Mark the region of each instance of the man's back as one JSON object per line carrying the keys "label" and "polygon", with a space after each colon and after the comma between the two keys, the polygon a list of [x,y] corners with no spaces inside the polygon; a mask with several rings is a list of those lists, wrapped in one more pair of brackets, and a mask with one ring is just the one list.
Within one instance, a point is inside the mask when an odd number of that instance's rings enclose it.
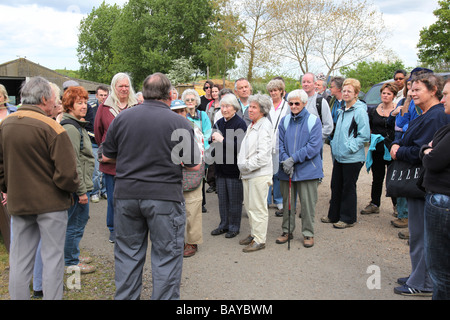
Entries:
{"label": "man's back", "polygon": [[20,215],[35,214],[65,210],[69,209],[71,202],[70,193],[75,192],[78,187],[79,181],[76,170],[76,158],[69,137],[63,128],[55,121],[47,116],[37,107],[24,105],[18,111],[7,118],[2,122],[0,132],[0,184],[3,192],[8,193],[8,209],[12,215]]}
{"label": "man's back", "polygon": [[[180,163],[176,161],[178,152],[174,151],[180,143],[176,136],[175,131],[180,133],[193,141],[193,129],[187,120],[170,110],[168,106],[162,102],[153,100],[147,100],[142,104],[122,112],[111,125],[109,129],[103,152],[106,157],[116,159],[116,175],[115,198],[126,199],[144,199],[178,201],[183,201],[181,188],[182,174]],[[191,149],[193,155],[194,144],[187,144]],[[191,161],[185,161],[194,164],[195,160],[191,157]]]}

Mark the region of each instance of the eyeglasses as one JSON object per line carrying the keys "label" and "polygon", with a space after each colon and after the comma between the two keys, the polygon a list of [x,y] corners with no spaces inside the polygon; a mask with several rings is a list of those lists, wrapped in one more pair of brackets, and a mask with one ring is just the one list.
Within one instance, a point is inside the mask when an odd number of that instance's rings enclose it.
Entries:
{"label": "eyeglasses", "polygon": [[404,77],[402,78],[394,78],[395,81],[401,81],[405,79]]}
{"label": "eyeglasses", "polygon": [[195,102],[196,101],[195,98],[189,98],[185,99],[185,102]]}
{"label": "eyeglasses", "polygon": [[292,102],[288,102],[289,106],[293,106],[293,105],[297,106],[301,106],[301,102],[294,102],[296,103]]}

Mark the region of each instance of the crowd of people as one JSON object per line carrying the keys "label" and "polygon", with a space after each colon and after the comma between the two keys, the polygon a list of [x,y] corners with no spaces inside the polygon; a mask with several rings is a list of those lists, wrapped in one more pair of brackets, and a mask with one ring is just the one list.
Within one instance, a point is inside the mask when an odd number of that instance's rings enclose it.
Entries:
{"label": "crowd of people", "polygon": [[[40,77],[31,78],[21,89],[21,104],[18,108],[8,105],[6,89],[0,86],[0,185],[5,204],[11,214],[10,295],[12,299],[28,299],[31,278],[35,295],[50,299],[62,299],[63,266],[80,268],[81,273],[95,272],[90,257],[81,257],[79,245],[89,218],[89,202],[97,203],[101,197],[107,199],[106,227],[110,230],[109,241],[114,244],[116,299],[139,299],[142,288],[142,276],[149,236],[152,244],[151,258],[153,282],[152,299],[179,299],[183,258],[195,256],[203,240],[202,213],[207,212],[206,193],[217,193],[219,207],[217,226],[210,235],[231,238],[239,236],[243,211],[247,212],[250,232],[238,241],[246,254],[266,248],[270,204],[276,205],[281,231],[275,242],[281,246],[294,238],[296,205],[300,202],[301,232],[304,247],[313,248],[315,239],[314,228],[319,185],[324,177],[323,146],[329,143],[332,157],[331,194],[328,213],[319,220],[340,229],[353,227],[357,220],[357,180],[365,163],[368,172],[372,171],[371,201],[359,214],[379,214],[387,168],[395,162],[401,161],[423,166],[419,187],[427,192],[424,197],[391,197],[395,227],[409,229],[402,235],[409,238],[412,273],[399,279],[394,292],[402,295],[431,296],[435,299],[450,299],[450,219],[450,157],[446,149],[450,124],[450,80],[445,81],[428,69],[417,68],[408,73],[401,69],[394,73],[394,81],[385,83],[380,90],[381,104],[370,109],[360,97],[361,84],[357,79],[334,77],[329,81],[322,75],[307,73],[302,77],[302,88],[287,93],[283,79],[277,76],[267,84],[267,94],[253,92],[251,84],[246,78],[236,79],[233,91],[207,80],[202,97],[195,89],[187,89],[180,95],[164,74],[156,73],[144,80],[142,92],[135,94],[131,79],[125,72],[113,76],[110,88],[98,87],[96,103],[88,103],[88,92],[76,82],[65,82],[62,94],[57,86]],[[27,191],[30,195],[25,201],[22,196]]]}

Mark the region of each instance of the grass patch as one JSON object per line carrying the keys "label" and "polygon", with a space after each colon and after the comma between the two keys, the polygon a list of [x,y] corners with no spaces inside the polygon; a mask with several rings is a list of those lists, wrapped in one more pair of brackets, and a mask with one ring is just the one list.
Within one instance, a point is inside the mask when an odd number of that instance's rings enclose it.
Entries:
{"label": "grass patch", "polygon": [[[114,276],[114,263],[102,257],[90,255],[94,259],[92,264],[96,266],[96,270],[94,273],[81,275],[80,289],[69,289],[67,285],[68,279],[70,282],[72,274],[64,274],[64,289],[63,300],[113,300],[115,291]],[[9,282],[9,255],[4,244],[3,238],[0,235],[0,300],[9,300],[8,286]],[[90,253],[82,251],[82,255],[86,256]],[[30,289],[30,296],[32,292]]]}

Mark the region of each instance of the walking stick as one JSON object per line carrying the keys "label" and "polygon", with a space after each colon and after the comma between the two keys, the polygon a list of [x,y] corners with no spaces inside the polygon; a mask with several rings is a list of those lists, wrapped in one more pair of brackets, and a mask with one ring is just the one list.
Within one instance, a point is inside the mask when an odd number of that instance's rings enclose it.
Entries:
{"label": "walking stick", "polygon": [[291,189],[292,175],[290,175],[289,180],[289,186],[288,211],[288,250],[290,250],[290,228],[291,210]]}

